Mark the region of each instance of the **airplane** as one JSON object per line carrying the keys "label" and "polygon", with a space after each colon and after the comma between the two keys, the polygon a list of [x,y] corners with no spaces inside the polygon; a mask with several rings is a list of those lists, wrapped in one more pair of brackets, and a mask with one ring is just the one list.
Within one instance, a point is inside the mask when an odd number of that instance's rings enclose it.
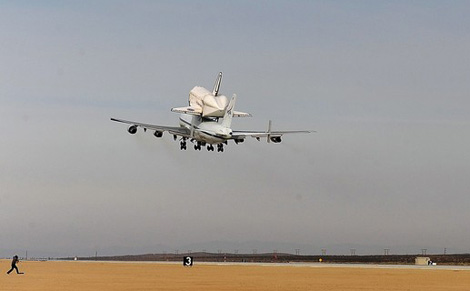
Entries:
{"label": "airplane", "polygon": [[219,94],[222,77],[222,71],[218,75],[212,92],[202,87],[196,86],[190,91],[189,98],[189,106],[185,107],[176,107],[171,109],[172,112],[180,113],[179,126],[164,126],[137,122],[120,119],[111,118],[112,121],[129,124],[128,133],[135,134],[140,126],[145,132],[148,130],[154,130],[154,137],[161,138],[165,131],[172,135],[175,142],[180,136],[180,150],[187,150],[187,141],[194,143],[194,149],[200,151],[203,146],[207,146],[207,151],[214,151],[216,144],[218,152],[224,152],[224,144],[227,145],[229,140],[233,140],[237,144],[242,143],[248,137],[256,138],[258,141],[262,138],[266,138],[267,142],[280,143],[284,134],[305,133],[309,133],[313,131],[305,130],[275,131],[271,130],[272,121],[269,121],[267,131],[255,131],[235,130],[231,128],[231,125],[233,117],[251,117],[250,113],[239,112],[234,110],[237,97],[234,93],[230,100],[225,96]]}

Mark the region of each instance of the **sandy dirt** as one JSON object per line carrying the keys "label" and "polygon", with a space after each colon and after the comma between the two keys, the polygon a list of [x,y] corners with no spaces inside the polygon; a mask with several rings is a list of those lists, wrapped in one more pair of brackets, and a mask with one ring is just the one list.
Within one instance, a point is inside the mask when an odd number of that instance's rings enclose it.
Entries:
{"label": "sandy dirt", "polygon": [[0,267],[3,272],[0,276],[0,291],[19,290],[39,290],[43,291],[62,290],[183,290],[232,290],[264,290],[268,291],[277,290],[393,290],[470,290],[470,271],[466,270],[406,269],[381,269],[329,267],[311,267],[236,265],[195,265],[191,267],[184,267],[178,264],[140,263],[72,262],[60,262],[56,261],[40,262],[21,262],[18,267],[25,275],[6,274],[10,267],[10,261],[0,260]]}

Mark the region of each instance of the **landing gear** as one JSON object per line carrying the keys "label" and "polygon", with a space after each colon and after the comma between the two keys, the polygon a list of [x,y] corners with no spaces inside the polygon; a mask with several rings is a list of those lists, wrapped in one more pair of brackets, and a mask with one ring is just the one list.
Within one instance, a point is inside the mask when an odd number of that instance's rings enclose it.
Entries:
{"label": "landing gear", "polygon": [[187,148],[186,141],[184,138],[180,143],[180,149],[182,150],[186,150]]}
{"label": "landing gear", "polygon": [[[206,147],[208,152],[212,151],[215,151],[215,147],[214,144],[210,144],[206,142],[202,141],[197,141],[193,139],[189,139],[193,144],[194,142],[194,150],[199,151],[201,151],[202,147]],[[188,138],[183,137],[180,141],[180,149],[183,150],[187,150],[187,144]],[[217,144],[217,152],[224,152],[224,143],[219,143],[221,144]]]}
{"label": "landing gear", "polygon": [[197,150],[201,151],[199,150],[201,150],[201,145],[203,145],[201,141],[200,143],[198,140],[197,144],[194,145],[194,149]]}

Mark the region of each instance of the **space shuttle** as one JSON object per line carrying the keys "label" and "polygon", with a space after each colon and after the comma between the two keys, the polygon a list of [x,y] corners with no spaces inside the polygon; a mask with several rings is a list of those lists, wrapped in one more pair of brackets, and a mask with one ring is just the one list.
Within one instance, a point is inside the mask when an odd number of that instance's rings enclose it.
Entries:
{"label": "space shuttle", "polygon": [[[220,87],[222,79],[222,72],[219,72],[214,85],[212,92],[205,88],[200,86],[195,86],[189,93],[189,99],[188,97],[189,106],[183,107],[176,107],[171,109],[172,112],[187,114],[198,116],[208,119],[217,118],[223,118],[227,107],[229,103],[229,99],[225,96],[219,94]],[[251,117],[251,114],[243,112],[235,111],[233,113],[233,117]]]}

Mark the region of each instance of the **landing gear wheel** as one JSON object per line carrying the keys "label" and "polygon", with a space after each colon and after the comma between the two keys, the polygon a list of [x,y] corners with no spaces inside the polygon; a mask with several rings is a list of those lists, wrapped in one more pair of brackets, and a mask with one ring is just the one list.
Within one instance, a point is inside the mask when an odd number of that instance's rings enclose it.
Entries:
{"label": "landing gear wheel", "polygon": [[181,141],[180,144],[180,149],[182,150],[186,150],[186,142],[185,141]]}

